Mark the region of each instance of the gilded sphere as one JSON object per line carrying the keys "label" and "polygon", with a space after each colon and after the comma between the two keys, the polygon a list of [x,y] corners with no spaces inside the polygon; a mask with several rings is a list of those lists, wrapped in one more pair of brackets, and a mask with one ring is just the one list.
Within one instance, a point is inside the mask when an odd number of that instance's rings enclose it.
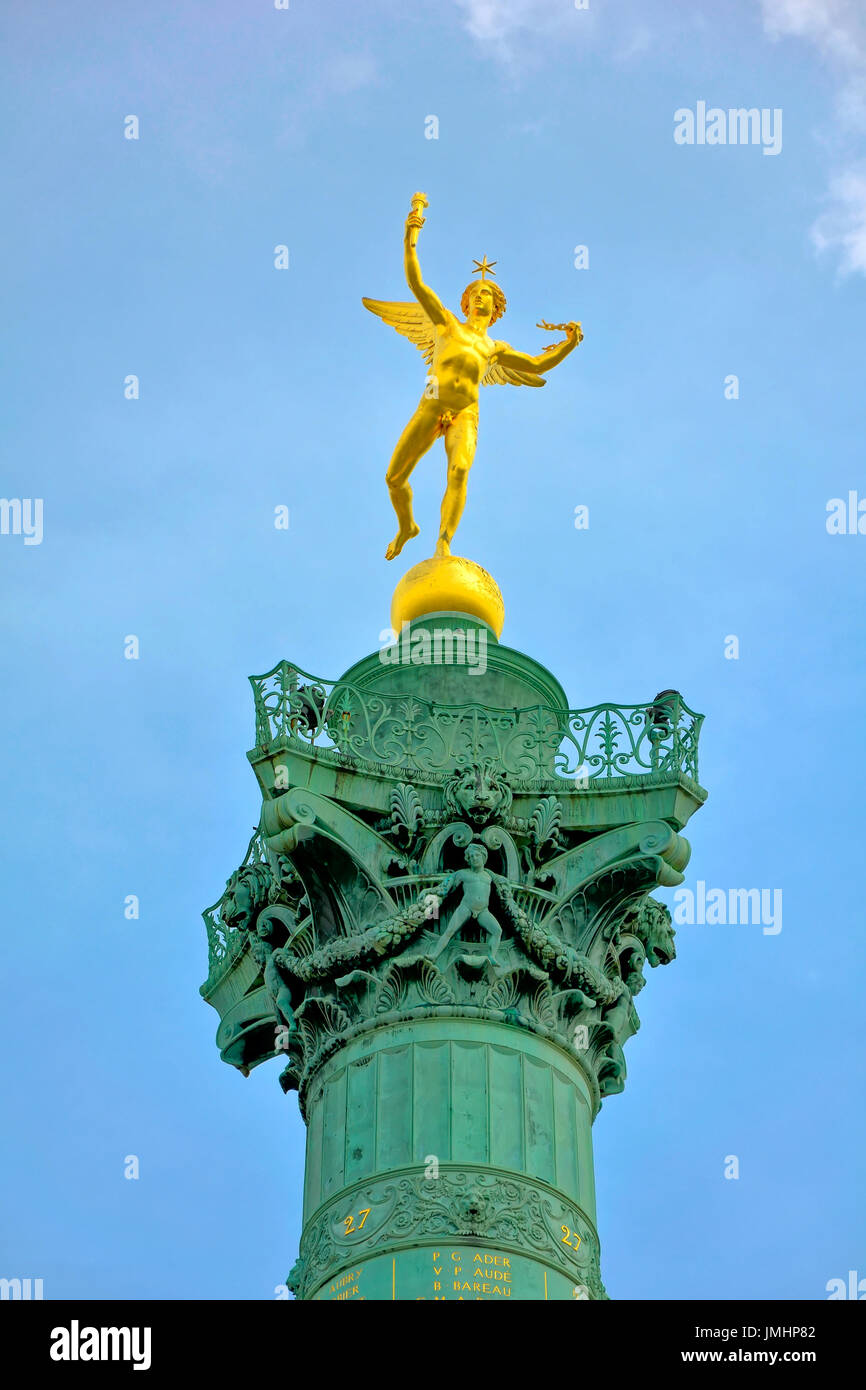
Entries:
{"label": "gilded sphere", "polygon": [[453,555],[426,559],[408,571],[400,580],[394,592],[391,605],[391,627],[399,634],[402,624],[433,613],[447,612],[465,614],[487,623],[499,639],[504,623],[504,602],[498,586],[492,576],[479,565],[465,558]]}

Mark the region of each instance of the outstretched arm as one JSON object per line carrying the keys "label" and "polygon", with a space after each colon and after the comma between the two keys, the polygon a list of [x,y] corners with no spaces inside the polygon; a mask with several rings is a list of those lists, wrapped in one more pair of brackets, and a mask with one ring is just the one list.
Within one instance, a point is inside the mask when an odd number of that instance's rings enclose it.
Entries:
{"label": "outstretched arm", "polygon": [[406,220],[404,234],[404,266],[407,282],[414,295],[432,322],[438,325],[445,324],[447,317],[447,311],[433,290],[424,283],[421,274],[416,248],[417,235],[425,220],[421,213],[419,205],[413,199],[413,208]]}
{"label": "outstretched arm", "polygon": [[456,870],[447,875],[434,891],[436,895],[442,902],[446,898],[461,881],[461,877],[462,871]]}
{"label": "outstretched arm", "polygon": [[568,335],[565,341],[544,350],[541,354],[534,356],[520,352],[506,344],[501,345],[497,353],[497,361],[504,367],[524,372],[542,373],[559,364],[583,340],[580,323],[571,322],[563,327]]}

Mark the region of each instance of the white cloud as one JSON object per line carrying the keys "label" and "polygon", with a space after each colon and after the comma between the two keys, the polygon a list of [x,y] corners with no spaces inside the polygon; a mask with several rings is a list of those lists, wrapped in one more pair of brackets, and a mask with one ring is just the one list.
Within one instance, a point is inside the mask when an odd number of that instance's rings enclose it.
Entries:
{"label": "white cloud", "polygon": [[866,95],[863,88],[866,75],[866,5],[863,0],[761,0],[765,31],[774,39],[792,37],[811,42],[836,76],[839,83],[836,96],[837,117],[845,124],[866,130]]}
{"label": "white cloud", "polygon": [[844,65],[866,64],[866,11],[861,0],[761,0],[765,30],[774,38],[797,37],[810,40],[829,58]]}
{"label": "white cloud", "polygon": [[[482,48],[512,74],[544,60],[545,55],[560,50],[563,44],[584,45],[601,36],[609,42],[613,61],[626,64],[643,57],[655,36],[646,25],[646,0],[618,0],[616,5],[605,9],[599,0],[547,0],[452,0],[462,17],[463,27]],[[685,23],[692,28],[701,23],[700,16],[690,15]],[[674,31],[681,36],[684,21],[678,16]],[[665,17],[656,15],[656,26],[666,30]]]}
{"label": "white cloud", "polygon": [[856,272],[866,274],[866,171],[851,169],[832,180],[830,187],[830,207],[816,222],[811,230],[811,240],[820,254],[831,250],[838,256],[840,273],[844,275]]}
{"label": "white cloud", "polygon": [[339,95],[348,94],[377,83],[379,76],[376,62],[369,54],[362,52],[347,52],[333,56],[324,67],[323,84],[329,91]]}
{"label": "white cloud", "polygon": [[[866,3],[862,0],[760,0],[765,31],[773,39],[797,38],[812,44],[836,80],[834,143],[838,162],[851,161],[851,141],[866,132]],[[861,161],[856,159],[830,181],[827,209],[811,228],[811,239],[818,252],[834,251],[838,257],[840,274],[866,273],[866,178]],[[843,154],[845,144],[850,148]]]}
{"label": "white cloud", "polygon": [[458,10],[462,12],[464,27],[475,40],[484,45],[490,54],[511,69],[524,65],[530,60],[533,49],[532,39],[584,41],[592,30],[595,16],[592,9],[578,10],[572,0],[454,0]]}
{"label": "white cloud", "polygon": [[498,43],[507,39],[524,28],[548,27],[553,7],[548,0],[457,0],[458,7],[464,11],[466,27],[472,36],[481,41],[492,40]]}

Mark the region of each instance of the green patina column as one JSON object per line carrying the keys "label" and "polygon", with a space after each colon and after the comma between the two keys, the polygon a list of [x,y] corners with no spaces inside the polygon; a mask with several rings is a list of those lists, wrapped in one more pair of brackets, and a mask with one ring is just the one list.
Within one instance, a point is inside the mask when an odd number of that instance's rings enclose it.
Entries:
{"label": "green patina column", "polygon": [[245,1073],[268,1058],[282,1058],[282,1089],[297,1091],[308,1131],[302,1239],[288,1285],[302,1299],[605,1299],[600,1270],[591,1134],[602,1100],[625,1086],[624,1042],[640,1027],[634,1001],[649,967],[670,963],[676,953],[669,913],[649,895],[655,886],[680,884],[690,849],[680,831],[706,797],[698,782],[697,751],[701,720],[674,690],[637,703],[572,710],[556,678],[532,658],[497,642],[487,625],[462,614],[434,614],[414,622],[395,648],[362,659],[335,682],[320,681],[287,662],[253,679],[257,744],[248,755],[263,793],[260,826],[219,902],[206,913],[210,973],[201,993],[220,1013],[217,1041],[222,1059]]}

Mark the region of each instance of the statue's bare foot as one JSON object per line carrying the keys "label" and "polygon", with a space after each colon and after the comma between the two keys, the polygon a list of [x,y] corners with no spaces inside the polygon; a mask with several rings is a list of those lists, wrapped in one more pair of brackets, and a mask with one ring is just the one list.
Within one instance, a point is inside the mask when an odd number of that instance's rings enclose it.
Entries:
{"label": "statue's bare foot", "polygon": [[413,523],[408,530],[401,528],[387,548],[385,555],[386,560],[390,560],[396,557],[401,551],[407,541],[419,534],[420,530],[418,524]]}
{"label": "statue's bare foot", "polygon": [[448,540],[440,538],[437,543],[435,551],[435,555],[438,557],[448,557],[451,555],[450,544]]}

